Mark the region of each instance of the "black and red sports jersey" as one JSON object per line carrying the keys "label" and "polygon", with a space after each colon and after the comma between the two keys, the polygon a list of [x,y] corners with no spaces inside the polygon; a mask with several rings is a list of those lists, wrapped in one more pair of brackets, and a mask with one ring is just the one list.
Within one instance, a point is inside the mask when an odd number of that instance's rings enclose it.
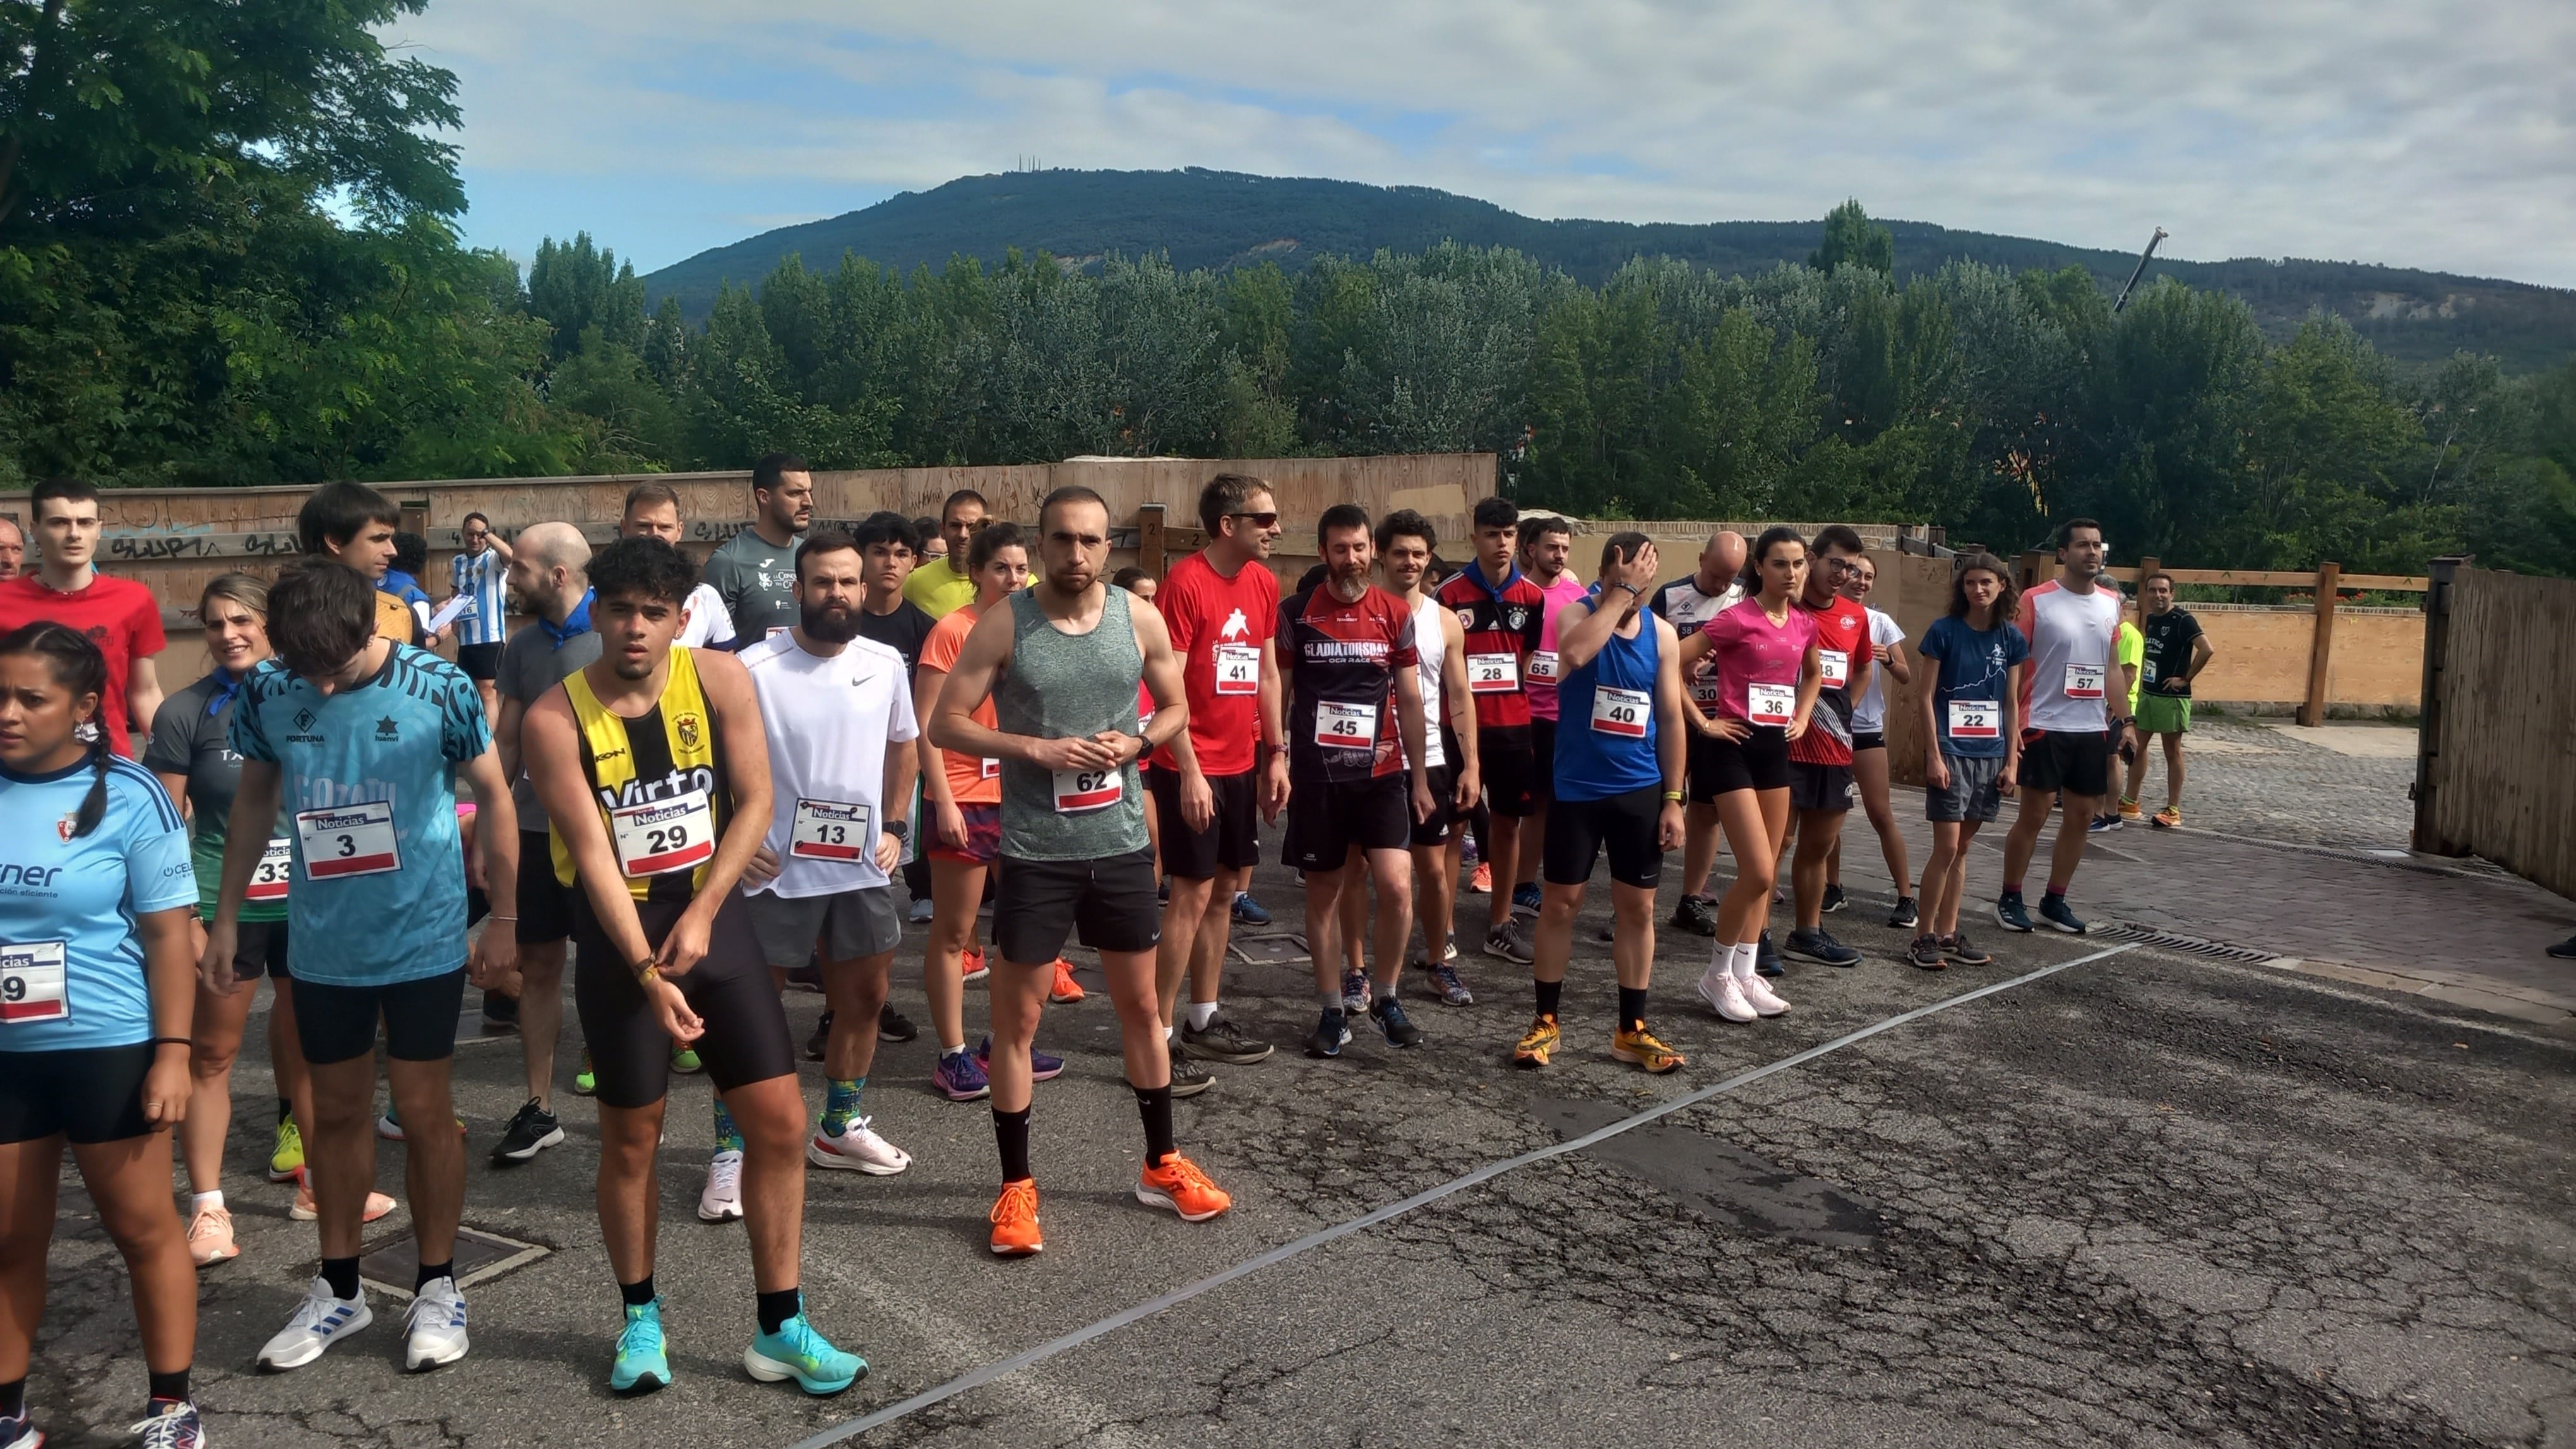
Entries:
{"label": "black and red sports jersey", "polygon": [[1464,633],[1465,661],[1480,734],[1497,730],[1527,733],[1532,716],[1520,674],[1523,658],[1540,646],[1546,600],[1542,591],[1515,567],[1499,590],[1488,588],[1479,563],[1472,560],[1442,584],[1434,597],[1457,616]]}
{"label": "black and red sports jersey", "polygon": [[1276,639],[1279,662],[1288,686],[1287,729],[1292,780],[1324,784],[1354,782],[1397,773],[1403,766],[1392,688],[1396,670],[1418,667],[1411,612],[1395,596],[1372,584],[1355,602],[1338,599],[1328,584],[1290,596],[1281,602]]}

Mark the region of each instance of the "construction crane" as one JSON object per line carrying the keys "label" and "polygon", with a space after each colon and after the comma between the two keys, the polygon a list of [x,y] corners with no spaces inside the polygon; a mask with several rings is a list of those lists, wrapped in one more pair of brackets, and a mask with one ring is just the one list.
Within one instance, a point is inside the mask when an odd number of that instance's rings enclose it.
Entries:
{"label": "construction crane", "polygon": [[2156,227],[2131,276],[2121,289],[2114,303],[2114,314],[2120,312],[2146,269],[2158,245],[2170,235],[2161,227]]}

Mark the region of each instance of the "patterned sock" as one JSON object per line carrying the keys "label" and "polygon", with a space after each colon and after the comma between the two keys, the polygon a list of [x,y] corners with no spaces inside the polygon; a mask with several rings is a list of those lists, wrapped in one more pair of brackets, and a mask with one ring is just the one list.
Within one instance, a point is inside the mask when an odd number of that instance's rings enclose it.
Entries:
{"label": "patterned sock", "polygon": [[848,1079],[830,1079],[827,1085],[827,1101],[821,1123],[824,1136],[840,1136],[858,1112],[865,1077]]}
{"label": "patterned sock", "polygon": [[740,1152],[744,1150],[744,1141],[721,1095],[713,1097],[713,1117],[717,1151]]}

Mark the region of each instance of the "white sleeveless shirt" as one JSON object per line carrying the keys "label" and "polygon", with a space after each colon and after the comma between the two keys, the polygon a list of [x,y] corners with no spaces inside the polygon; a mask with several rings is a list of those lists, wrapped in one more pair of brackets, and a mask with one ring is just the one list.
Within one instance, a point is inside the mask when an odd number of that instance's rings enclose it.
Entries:
{"label": "white sleeveless shirt", "polygon": [[1439,769],[1447,764],[1441,730],[1444,724],[1443,687],[1446,643],[1441,627],[1443,612],[1436,599],[1427,592],[1412,615],[1425,720],[1425,769]]}

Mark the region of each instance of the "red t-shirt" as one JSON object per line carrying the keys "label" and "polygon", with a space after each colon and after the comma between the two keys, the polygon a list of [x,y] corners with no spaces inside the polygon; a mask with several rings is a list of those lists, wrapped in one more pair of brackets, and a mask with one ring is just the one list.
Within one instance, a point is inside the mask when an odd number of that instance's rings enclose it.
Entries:
{"label": "red t-shirt", "polygon": [[1342,602],[1326,583],[1284,601],[1279,610],[1278,653],[1290,692],[1286,711],[1291,779],[1317,784],[1355,783],[1398,773],[1405,768],[1393,691],[1396,672],[1419,667],[1411,610],[1392,594],[1371,584],[1356,601]]}
{"label": "red t-shirt", "polygon": [[1540,647],[1547,599],[1537,585],[1515,569],[1500,590],[1488,589],[1478,564],[1472,560],[1443,583],[1434,597],[1459,617],[1463,632],[1470,692],[1475,704],[1480,739],[1504,744],[1514,737],[1526,741],[1532,716],[1521,675],[1523,657]]}
{"label": "red t-shirt", "polygon": [[[1254,768],[1258,733],[1258,670],[1260,646],[1274,636],[1280,599],[1278,578],[1259,560],[1248,562],[1230,579],[1218,572],[1201,551],[1173,565],[1153,601],[1165,620],[1175,653],[1181,664],[1192,746],[1203,775],[1213,778],[1242,774]],[[1178,761],[1168,746],[1155,752],[1151,764],[1177,771]]]}
{"label": "red t-shirt", "polygon": [[76,593],[59,593],[45,586],[38,575],[31,573],[0,583],[0,635],[39,621],[57,622],[84,632],[106,656],[107,684],[100,711],[102,725],[114,754],[131,757],[128,691],[132,660],[157,655],[167,646],[157,602],[146,585],[94,573],[91,585]]}
{"label": "red t-shirt", "polygon": [[1820,653],[1825,681],[1806,733],[1791,743],[1790,759],[1811,764],[1850,765],[1853,759],[1851,724],[1854,696],[1847,684],[1870,649],[1866,609],[1861,604],[1837,594],[1825,608],[1811,608],[1802,601],[1796,606],[1816,622],[1817,634],[1815,644]]}

